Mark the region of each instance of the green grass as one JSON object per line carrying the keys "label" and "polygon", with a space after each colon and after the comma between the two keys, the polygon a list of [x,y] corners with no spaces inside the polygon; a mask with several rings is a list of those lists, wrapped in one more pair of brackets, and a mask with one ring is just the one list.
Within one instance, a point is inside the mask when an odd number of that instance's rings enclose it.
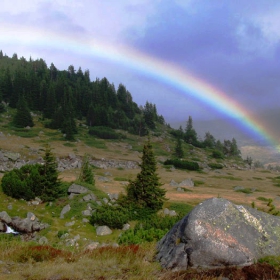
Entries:
{"label": "green grass", "polygon": [[101,149],[107,149],[105,141],[99,140],[92,138],[90,139],[88,139],[84,141],[87,146],[96,148]]}
{"label": "green grass", "polygon": [[213,175],[215,176],[211,176],[211,178],[220,179],[225,179],[235,181],[242,181],[242,179],[237,177],[229,176],[221,176]]}
{"label": "green grass", "polygon": [[261,201],[268,202],[270,199],[263,197],[258,197],[257,199]]}
{"label": "green grass", "polygon": [[166,202],[166,207],[170,209],[171,210],[175,210],[177,214],[178,213],[181,213],[185,215],[187,215],[194,207],[191,205],[185,203],[173,202],[168,202],[167,204]]}
{"label": "green grass", "polygon": [[258,177],[252,177],[253,179],[258,180],[264,180],[262,178]]}
{"label": "green grass", "polygon": [[76,147],[76,145],[72,143],[67,142],[63,144],[64,146],[69,147]]}
{"label": "green grass", "polygon": [[205,184],[205,181],[199,180],[194,180],[194,186],[203,185]]}
{"label": "green grass", "polygon": [[115,177],[114,180],[117,181],[128,181],[129,179],[125,177]]}
{"label": "green grass", "polygon": [[234,191],[237,192],[241,192],[246,194],[250,194],[254,192],[252,190],[248,188],[243,188],[245,189],[241,189]]}

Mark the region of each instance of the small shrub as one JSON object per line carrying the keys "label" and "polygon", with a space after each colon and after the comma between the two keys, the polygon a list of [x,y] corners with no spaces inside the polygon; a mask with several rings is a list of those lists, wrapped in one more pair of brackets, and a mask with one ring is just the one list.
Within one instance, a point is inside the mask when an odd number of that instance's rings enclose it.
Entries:
{"label": "small shrub", "polygon": [[97,224],[102,226],[105,225],[113,229],[121,229],[125,223],[126,224],[129,220],[129,215],[127,210],[122,207],[117,207],[105,205],[97,209],[93,214],[90,219],[90,223],[93,225]]}
{"label": "small shrub", "polygon": [[100,138],[103,139],[123,139],[127,138],[123,134],[115,132],[112,128],[101,126],[97,126],[93,127],[90,127],[89,132],[89,134]]}
{"label": "small shrub", "polygon": [[209,163],[208,166],[212,169],[223,169],[223,165],[218,163]]}
{"label": "small shrub", "polygon": [[218,150],[214,150],[212,153],[212,157],[218,159],[223,159],[224,158],[224,154],[220,151]]}
{"label": "small shrub", "polygon": [[173,160],[169,159],[164,162],[164,165],[172,165],[177,168],[190,170],[195,171],[199,170],[199,166],[197,162],[193,162],[182,160],[175,159]]}
{"label": "small shrub", "polygon": [[140,221],[138,221],[134,228],[124,232],[119,238],[118,241],[119,244],[124,244],[128,245],[133,244],[139,244],[147,242],[151,242],[160,240],[174,225],[178,221],[183,217],[179,215],[174,217],[166,216],[161,216],[154,214]]}
{"label": "small shrub", "polygon": [[257,199],[261,201],[268,202],[270,200],[268,198],[262,197],[258,197]]}

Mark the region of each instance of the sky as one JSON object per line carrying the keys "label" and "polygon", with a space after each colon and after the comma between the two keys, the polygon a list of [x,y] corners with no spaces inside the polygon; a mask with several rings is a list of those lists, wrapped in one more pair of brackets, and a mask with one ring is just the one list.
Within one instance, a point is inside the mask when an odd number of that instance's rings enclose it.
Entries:
{"label": "sky", "polygon": [[279,123],[280,111],[280,1],[274,0],[141,0],[2,0],[0,14],[0,49],[10,57],[15,53],[20,57],[43,58],[49,67],[52,62],[59,70],[65,70],[72,64],[76,70],[80,67],[84,70],[88,69],[92,80],[105,77],[117,88],[120,83],[124,84],[138,105],[145,105],[146,101],[156,104],[158,113],[164,116],[167,123],[176,125],[185,123],[190,115],[195,123],[201,121],[225,120],[227,125],[222,129],[239,129],[244,133],[253,136],[266,135],[268,140],[276,146],[280,143]]}

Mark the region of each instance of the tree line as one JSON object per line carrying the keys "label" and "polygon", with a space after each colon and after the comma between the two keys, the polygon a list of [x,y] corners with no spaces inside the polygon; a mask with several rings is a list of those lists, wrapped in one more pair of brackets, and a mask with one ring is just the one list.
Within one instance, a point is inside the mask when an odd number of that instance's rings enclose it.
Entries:
{"label": "tree line", "polygon": [[186,124],[185,131],[180,125],[179,129],[173,129],[171,132],[172,135],[176,137],[177,140],[175,150],[175,155],[179,158],[183,158],[184,156],[182,145],[182,141],[192,145],[199,148],[209,148],[213,150],[213,158],[234,157],[241,157],[241,153],[238,147],[236,139],[234,138],[231,140],[224,140],[222,143],[220,140],[216,140],[214,136],[210,132],[206,132],[203,140],[199,139],[196,131],[193,125],[193,121],[190,115]]}
{"label": "tree line", "polygon": [[[34,126],[28,110],[40,112],[48,128],[59,129],[66,134],[66,138],[71,140],[77,132],[76,119],[85,119],[86,123],[89,127],[98,126],[105,126],[114,129],[122,129],[134,134],[142,136],[147,135],[149,130],[155,128],[157,122],[164,124],[165,122],[163,116],[158,115],[156,105],[148,102],[143,106],[139,106],[134,102],[131,94],[122,83],[116,89],[114,84],[109,82],[106,77],[91,82],[89,70],[82,71],[80,67],[77,71],[72,64],[65,70],[59,71],[52,62],[49,68],[43,59],[34,60],[31,58],[28,60],[23,57],[19,58],[16,53],[11,57],[6,56],[0,50],[0,104],[3,101],[12,108],[17,108],[18,112],[14,119],[15,125],[20,127],[29,126]],[[0,112],[4,110],[3,105],[0,105]]]}

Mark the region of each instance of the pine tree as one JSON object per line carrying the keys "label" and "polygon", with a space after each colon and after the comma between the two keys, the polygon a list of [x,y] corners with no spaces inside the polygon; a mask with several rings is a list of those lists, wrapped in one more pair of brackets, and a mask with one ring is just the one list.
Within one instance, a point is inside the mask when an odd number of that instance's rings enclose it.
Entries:
{"label": "pine tree", "polygon": [[198,140],[197,139],[197,134],[194,128],[193,127],[193,121],[191,116],[189,116],[189,118],[187,122],[184,138],[187,143],[195,145],[196,144]]}
{"label": "pine tree", "polygon": [[87,155],[85,155],[83,159],[81,170],[79,177],[79,181],[87,183],[94,185],[95,184],[94,175],[91,167],[89,163],[89,156]]}
{"label": "pine tree", "polygon": [[18,127],[25,128],[23,127],[30,126],[30,127],[34,126],[33,120],[29,110],[27,106],[26,102],[23,96],[20,96],[17,106],[17,110],[13,120],[14,125]]}
{"label": "pine tree", "polygon": [[45,153],[43,158],[44,160],[44,165],[42,168],[42,173],[44,180],[43,178],[42,186],[43,186],[41,199],[44,201],[52,201],[56,199],[60,195],[61,191],[60,184],[61,186],[60,181],[58,178],[57,164],[56,159],[53,154],[49,145],[47,145],[45,149]]}
{"label": "pine tree", "polygon": [[184,156],[184,151],[183,151],[181,139],[178,137],[177,136],[177,141],[175,149],[175,156],[178,158],[183,158]]}
{"label": "pine tree", "polygon": [[127,197],[128,201],[141,208],[147,208],[155,212],[161,209],[165,200],[166,200],[165,196],[166,190],[162,189],[159,180],[159,178],[156,172],[156,161],[151,143],[149,137],[147,144],[145,144],[143,148],[142,163],[140,164],[141,170],[137,177],[134,181],[130,181],[127,187]]}

